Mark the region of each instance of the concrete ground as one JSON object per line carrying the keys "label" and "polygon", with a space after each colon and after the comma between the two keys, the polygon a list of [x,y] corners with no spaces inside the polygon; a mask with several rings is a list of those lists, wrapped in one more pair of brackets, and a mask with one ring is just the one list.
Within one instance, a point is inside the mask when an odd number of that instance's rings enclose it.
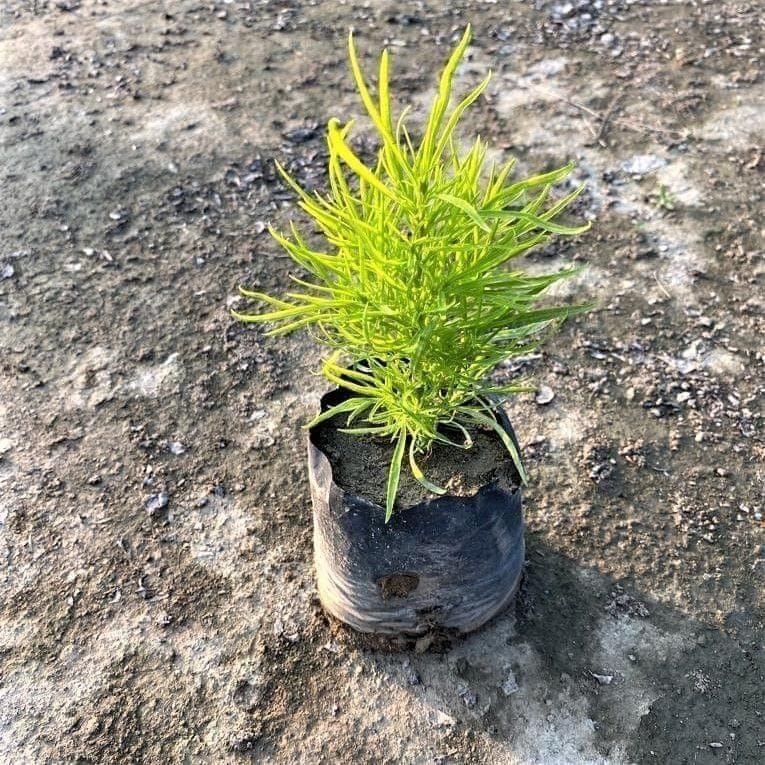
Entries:
{"label": "concrete ground", "polygon": [[[396,2],[7,0],[0,10],[0,244],[0,761],[11,763],[673,763],[760,763],[765,758],[763,621],[765,473],[763,438],[764,305],[761,20],[756,3],[575,0],[568,2]],[[529,269],[584,266],[558,297],[597,300],[598,310],[569,323],[540,352],[498,370],[506,378],[521,374],[553,390],[553,402],[540,406],[530,393],[507,403],[532,477],[524,498],[528,523],[526,581],[516,606],[470,637],[396,651],[361,639],[326,619],[315,597],[303,425],[326,385],[314,373],[321,351],[307,335],[273,339],[229,319],[240,282],[276,292],[285,289],[290,262],[265,230],[266,225],[311,227],[273,170],[278,159],[309,187],[326,185],[323,127],[330,117],[362,117],[346,64],[345,35],[352,26],[369,68],[385,44],[392,52],[397,109],[411,103],[416,126],[450,46],[469,20],[475,40],[457,78],[463,93],[491,67],[493,83],[465,122],[463,136],[481,132],[499,159],[515,155],[520,173],[541,170],[574,158],[587,189],[573,215],[593,220],[592,230],[574,242],[552,243],[526,260]],[[355,136],[370,135],[360,118]]]}

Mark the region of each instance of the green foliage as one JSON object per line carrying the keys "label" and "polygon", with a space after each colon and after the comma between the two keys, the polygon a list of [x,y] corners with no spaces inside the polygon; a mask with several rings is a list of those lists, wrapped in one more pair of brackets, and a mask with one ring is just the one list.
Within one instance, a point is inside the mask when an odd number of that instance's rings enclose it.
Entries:
{"label": "green foliage", "polygon": [[676,199],[669,189],[665,184],[660,184],[657,192],[654,196],[655,203],[658,208],[665,210],[672,213],[676,208]]}
{"label": "green foliage", "polygon": [[381,141],[375,166],[366,166],[347,142],[351,126],[331,118],[327,132],[330,192],[326,195],[304,191],[279,165],[280,172],[299,197],[302,209],[318,224],[329,245],[326,252],[313,249],[292,225],[291,236],[270,232],[310,277],[289,277],[302,289],[277,297],[242,289],[243,295],[271,306],[266,312],[234,315],[244,322],[273,322],[272,334],[282,334],[308,325],[333,353],[322,363],[325,378],[350,392],[350,398],[314,419],[311,426],[340,413],[347,415],[348,432],[391,438],[396,443],[387,485],[386,518],[392,515],[403,459],[406,455],[413,475],[432,493],[445,491],[427,480],[415,460],[437,440],[469,449],[471,427],[492,427],[504,442],[525,482],[525,472],[516,449],[493,415],[497,397],[527,389],[520,384],[495,385],[488,378],[499,362],[531,350],[545,328],[586,307],[537,307],[541,292],[573,271],[533,276],[508,268],[508,263],[555,234],[577,235],[588,226],[570,227],[555,221],[580,192],[580,188],[556,201],[549,200],[551,187],[567,178],[573,165],[511,183],[507,182],[513,163],[485,172],[485,146],[478,137],[468,151],[460,152],[454,134],[459,118],[487,87],[490,74],[449,112],[453,76],[471,38],[469,26],[447,63],[419,143],[415,146],[402,114],[394,124],[389,93],[389,59],[387,49],[380,58],[376,98],[370,92],[360,68],[352,37],[349,42],[351,69],[365,107]]}

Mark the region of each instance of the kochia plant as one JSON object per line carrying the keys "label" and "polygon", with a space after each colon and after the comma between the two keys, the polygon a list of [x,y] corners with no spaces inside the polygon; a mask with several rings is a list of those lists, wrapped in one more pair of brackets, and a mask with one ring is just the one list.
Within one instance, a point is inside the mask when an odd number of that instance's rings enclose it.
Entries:
{"label": "kochia plant", "polygon": [[289,276],[301,289],[279,298],[243,289],[241,295],[267,303],[273,308],[263,313],[233,315],[245,322],[274,322],[270,335],[284,333],[306,326],[313,327],[319,340],[334,351],[322,364],[326,379],[349,391],[351,397],[312,420],[310,427],[337,414],[347,415],[348,432],[388,437],[395,443],[386,489],[386,518],[392,515],[403,460],[406,453],[413,476],[433,493],[445,491],[427,480],[416,461],[436,440],[469,449],[471,428],[492,427],[506,446],[524,482],[525,474],[517,449],[493,415],[497,397],[523,390],[520,384],[494,385],[488,376],[500,361],[529,352],[543,329],[584,307],[536,307],[540,292],[572,271],[533,276],[506,268],[509,262],[555,234],[577,235],[588,226],[568,227],[555,220],[580,192],[581,187],[557,201],[548,201],[551,186],[566,179],[573,166],[508,183],[513,161],[485,172],[485,146],[478,137],[466,153],[459,150],[454,133],[461,116],[486,88],[490,74],[449,112],[453,76],[471,38],[469,26],[447,63],[420,139],[416,144],[405,124],[406,109],[394,123],[389,93],[389,57],[386,49],[380,59],[376,96],[371,93],[360,68],[352,37],[348,38],[351,69],[365,107],[379,135],[380,146],[374,166],[366,166],[347,142],[351,126],[331,118],[327,129],[329,194],[305,192],[279,165],[280,172],[299,197],[302,209],[318,224],[329,245],[327,252],[313,249],[292,225],[290,237],[270,232],[309,277]]}

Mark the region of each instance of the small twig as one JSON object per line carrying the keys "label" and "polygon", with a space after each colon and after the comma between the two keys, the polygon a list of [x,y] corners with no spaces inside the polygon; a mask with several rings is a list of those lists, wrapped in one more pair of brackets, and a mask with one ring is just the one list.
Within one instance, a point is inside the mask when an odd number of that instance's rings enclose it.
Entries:
{"label": "small twig", "polygon": [[600,144],[603,148],[606,148],[606,144],[603,139],[610,120],[616,108],[624,93],[624,88],[622,86],[613,98],[605,113],[601,118],[600,127],[596,136],[596,142]]}
{"label": "small twig", "polygon": [[664,135],[678,137],[683,137],[684,133],[680,130],[660,128],[642,123],[619,118],[620,119],[614,120],[614,124],[618,124],[638,132],[652,132]]}
{"label": "small twig", "polygon": [[618,97],[611,104],[605,115],[581,104],[567,99],[563,99],[564,102],[588,114],[601,122],[601,128],[597,133],[590,127],[591,131],[601,145],[603,145],[600,140],[604,127],[603,127],[607,120],[616,125],[620,125],[626,128],[639,132],[652,132],[681,138],[684,132],[677,130],[661,128],[630,120],[621,117],[611,120],[610,119],[613,109],[616,104]]}
{"label": "small twig", "polygon": [[601,119],[601,114],[581,104],[575,102],[568,99],[563,99],[565,103],[575,107],[598,119]]}
{"label": "small twig", "polygon": [[653,276],[657,284],[664,293],[669,299],[673,299],[673,295],[669,292],[665,286],[659,278],[656,272],[653,272]]}
{"label": "small twig", "polygon": [[[592,110],[585,106],[572,101],[568,99],[563,99],[565,103],[566,103],[590,115],[596,119],[600,119],[601,118],[600,114]],[[586,122],[587,126],[594,138],[597,138],[598,132],[593,126],[590,122]]]}

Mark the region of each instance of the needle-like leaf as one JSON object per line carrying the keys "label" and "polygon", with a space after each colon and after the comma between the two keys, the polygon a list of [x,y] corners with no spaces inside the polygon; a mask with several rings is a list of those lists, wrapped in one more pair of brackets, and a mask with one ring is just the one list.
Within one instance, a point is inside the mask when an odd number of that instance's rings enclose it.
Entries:
{"label": "needle-like leaf", "polygon": [[401,469],[407,434],[404,428],[398,434],[395,448],[389,470],[386,491],[386,523],[392,517],[396,495],[398,490]]}

